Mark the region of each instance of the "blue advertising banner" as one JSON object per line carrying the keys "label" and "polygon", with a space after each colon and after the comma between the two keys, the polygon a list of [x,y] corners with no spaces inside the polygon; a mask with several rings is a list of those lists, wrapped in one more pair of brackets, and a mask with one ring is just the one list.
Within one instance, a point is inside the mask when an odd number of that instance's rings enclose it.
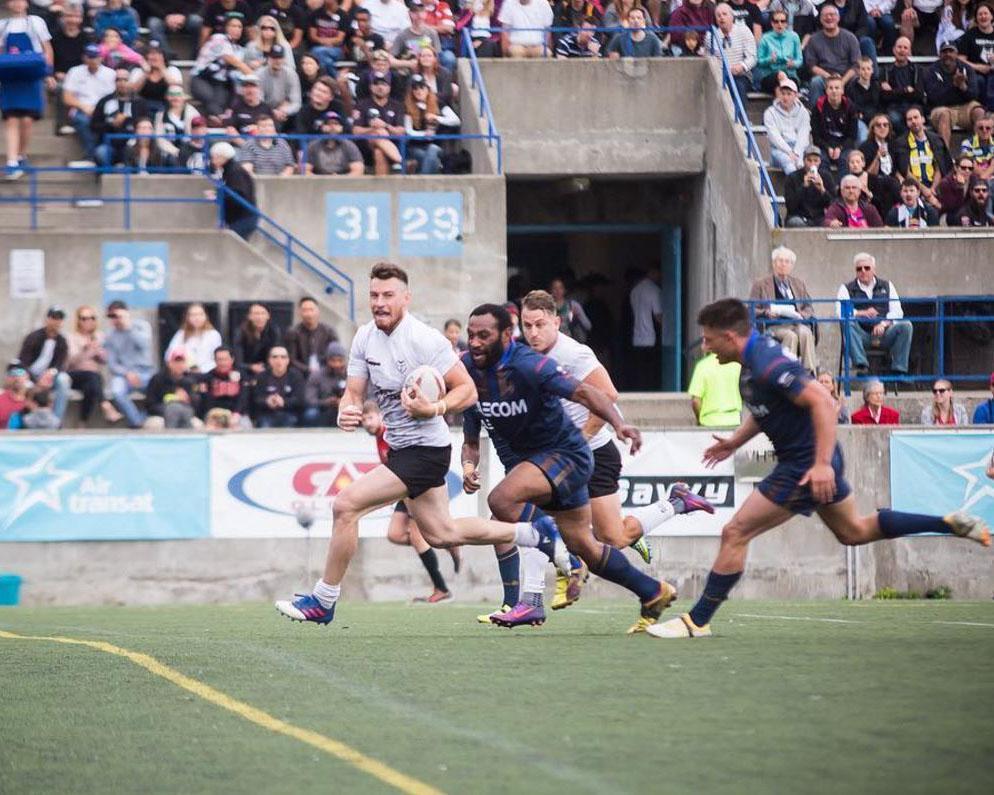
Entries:
{"label": "blue advertising banner", "polygon": [[32,437],[18,438],[7,435],[0,440],[0,541],[131,540],[173,539],[205,537],[209,532],[209,450],[207,436],[159,437]]}
{"label": "blue advertising banner", "polygon": [[104,306],[114,300],[124,300],[131,308],[154,308],[169,298],[168,281],[169,247],[167,242],[105,242],[102,246],[102,267]]}
{"label": "blue advertising banner", "polygon": [[982,517],[990,525],[994,524],[994,480],[987,477],[986,471],[994,449],[994,432],[894,432],[890,438],[890,480],[892,509],[903,511],[944,515],[956,510],[962,510]]}
{"label": "blue advertising banner", "polygon": [[328,192],[326,196],[326,240],[327,254],[331,257],[389,257],[391,243],[391,194],[384,192]]}
{"label": "blue advertising banner", "polygon": [[446,257],[458,257],[462,255],[463,197],[461,192],[401,192],[398,198],[399,256]]}

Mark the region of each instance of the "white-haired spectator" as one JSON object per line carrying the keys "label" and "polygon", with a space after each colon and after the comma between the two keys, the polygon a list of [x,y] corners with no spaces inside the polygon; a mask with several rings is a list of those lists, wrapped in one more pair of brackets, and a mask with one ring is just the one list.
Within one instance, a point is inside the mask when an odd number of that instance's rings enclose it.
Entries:
{"label": "white-haired spectator", "polygon": [[196,373],[207,373],[215,366],[214,351],[223,344],[221,335],[212,324],[202,303],[196,302],[187,305],[182,326],[175,332],[168,345],[163,360],[168,362],[173,352],[180,350],[184,352],[187,370]]}
{"label": "white-haired spectator", "polygon": [[855,425],[900,425],[900,416],[898,411],[884,404],[885,389],[883,383],[877,379],[871,379],[864,382],[862,393],[864,405],[852,414],[851,423]]}
{"label": "white-haired spectator", "polygon": [[65,317],[65,313],[61,306],[52,306],[47,309],[44,326],[31,332],[23,340],[17,359],[28,372],[37,387],[52,391],[55,397],[54,412],[60,423],[64,415],[68,402],[71,379],[66,370],[68,358],[68,342],[61,332]]}
{"label": "white-haired spectator", "polygon": [[877,210],[864,196],[861,182],[859,178],[851,174],[843,177],[840,183],[840,198],[832,202],[825,211],[823,226],[835,228],[843,227],[850,228],[863,228],[882,227],[883,223]]}
{"label": "white-haired spectator", "polygon": [[258,226],[258,212],[255,208],[255,190],[253,178],[235,159],[236,152],[233,146],[225,141],[211,145],[210,154],[211,176],[222,184],[225,189],[223,200],[225,224],[243,238],[247,240]]}
{"label": "white-haired spectator", "polygon": [[784,170],[786,176],[803,167],[804,150],[810,145],[810,115],[798,99],[797,84],[789,78],[782,81],[776,89],[776,99],[764,113],[763,118],[771,148],[771,164]]}
{"label": "white-haired spectator", "polygon": [[503,29],[502,40],[504,56],[514,58],[539,58],[548,56],[552,54],[551,33],[544,29],[551,27],[553,22],[553,13],[551,5],[545,0],[505,0],[499,11],[498,20]]}
{"label": "white-haired spectator", "polygon": [[752,89],[751,71],[757,62],[757,46],[755,37],[748,26],[737,24],[731,6],[727,3],[719,3],[714,11],[717,28],[717,39],[713,31],[707,34],[705,45],[706,51],[713,51],[714,45],[720,47],[725,57],[740,97],[744,103],[748,92]]}
{"label": "white-haired spectator", "polygon": [[764,332],[780,341],[785,350],[800,359],[805,368],[813,374],[817,371],[816,338],[812,321],[814,310],[809,292],[803,280],[793,275],[796,259],[796,253],[783,245],[773,250],[771,257],[771,273],[753,283],[749,299],[756,301],[769,301],[773,303],[757,305],[755,311],[757,317],[780,321],[788,320],[793,322],[778,322],[768,324]]}

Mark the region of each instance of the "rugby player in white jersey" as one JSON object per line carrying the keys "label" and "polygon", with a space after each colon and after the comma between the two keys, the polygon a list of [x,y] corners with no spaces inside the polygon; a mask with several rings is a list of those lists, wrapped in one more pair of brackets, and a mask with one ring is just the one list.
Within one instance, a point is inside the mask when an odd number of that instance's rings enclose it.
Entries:
{"label": "rugby player in white jersey", "polygon": [[[358,329],[351,348],[346,389],[339,406],[338,425],[344,431],[354,431],[361,423],[362,407],[369,387],[387,425],[388,461],[363,475],[340,492],[333,503],[333,529],[323,577],[317,582],[312,593],[276,602],[276,610],[290,619],[328,625],[332,621],[343,578],[358,545],[358,523],[361,517],[380,507],[407,498],[409,507],[426,541],[438,549],[463,544],[486,545],[509,544],[538,548],[563,571],[570,571],[569,553],[552,523],[502,522],[477,518],[452,520],[445,480],[451,461],[451,435],[442,415],[449,411],[460,412],[477,402],[477,389],[446,337],[409,314],[410,293],[406,271],[391,263],[380,263],[371,268],[369,297],[372,320]],[[406,374],[423,365],[430,365],[443,375],[447,391],[444,399],[431,403],[418,392],[412,397],[403,387]]]}
{"label": "rugby player in white jersey", "polygon": [[[650,555],[644,536],[677,514],[702,510],[713,514],[714,509],[708,501],[690,491],[686,484],[674,483],[668,498],[630,511],[628,515],[622,515],[618,483],[622,467],[621,458],[609,427],[583,405],[563,398],[562,405],[569,418],[583,433],[593,453],[594,468],[588,485],[594,535],[600,541],[620,549],[631,545],[649,563]],[[531,348],[555,360],[562,370],[579,381],[595,386],[615,401],[619,395],[608,373],[589,347],[560,332],[561,317],[557,314],[554,298],[544,290],[533,290],[522,299],[521,323],[523,336]],[[524,601],[539,601],[545,584],[546,556],[524,548],[522,552],[522,592]],[[561,609],[576,601],[586,572],[582,567],[569,577],[559,574],[552,609]],[[498,616],[493,623],[502,623]]]}

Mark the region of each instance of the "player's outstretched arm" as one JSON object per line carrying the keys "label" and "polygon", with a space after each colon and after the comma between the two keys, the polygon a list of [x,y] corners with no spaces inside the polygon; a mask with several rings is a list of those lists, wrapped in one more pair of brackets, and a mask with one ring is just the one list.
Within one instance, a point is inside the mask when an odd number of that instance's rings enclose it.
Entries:
{"label": "player's outstretched arm", "polygon": [[799,485],[810,484],[813,496],[820,502],[828,503],[835,496],[835,474],[831,463],[836,441],[837,419],[837,411],[827,391],[818,382],[811,380],[792,400],[795,404],[807,409],[811,415],[815,438],[815,460],[812,466],[799,482]]}
{"label": "player's outstretched arm", "polygon": [[346,387],[339,404],[337,424],[339,428],[348,431],[354,431],[359,425],[361,421],[362,409],[366,394],[368,382],[367,378],[355,376],[349,376],[346,381]]}
{"label": "player's outstretched arm", "polygon": [[588,383],[582,381],[569,399],[587,407],[592,413],[611,425],[614,429],[618,438],[622,441],[630,441],[630,451],[634,456],[641,447],[642,440],[639,430],[633,426],[626,424],[612,401],[604,392]]}
{"label": "player's outstretched arm", "polygon": [[739,448],[759,433],[761,428],[750,413],[741,425],[731,436],[726,438],[716,435],[712,435],[716,443],[705,449],[702,459],[707,468],[712,468],[718,463],[728,458]]}

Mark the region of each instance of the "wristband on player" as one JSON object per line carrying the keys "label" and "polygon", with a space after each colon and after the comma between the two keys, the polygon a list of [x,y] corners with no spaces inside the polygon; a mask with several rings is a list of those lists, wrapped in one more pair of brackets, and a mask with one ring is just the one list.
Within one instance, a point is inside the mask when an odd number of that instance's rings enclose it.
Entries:
{"label": "wristband on player", "polygon": [[463,461],[462,464],[464,477],[473,474],[476,470],[476,464],[470,461]]}

